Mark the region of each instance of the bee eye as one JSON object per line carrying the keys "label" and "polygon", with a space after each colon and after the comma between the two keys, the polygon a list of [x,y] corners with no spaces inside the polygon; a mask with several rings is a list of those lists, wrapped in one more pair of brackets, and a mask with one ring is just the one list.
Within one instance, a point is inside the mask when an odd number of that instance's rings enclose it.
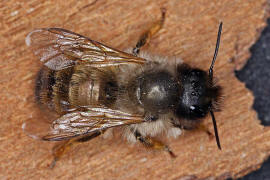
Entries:
{"label": "bee eye", "polygon": [[195,115],[197,117],[204,117],[206,115],[207,111],[206,110],[201,108],[198,106],[193,106],[193,105],[189,107],[191,113]]}

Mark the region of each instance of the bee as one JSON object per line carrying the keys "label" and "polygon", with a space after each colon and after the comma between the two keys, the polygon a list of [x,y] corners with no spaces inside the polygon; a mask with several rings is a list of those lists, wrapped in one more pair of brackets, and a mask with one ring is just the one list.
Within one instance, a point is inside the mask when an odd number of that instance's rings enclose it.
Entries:
{"label": "bee", "polygon": [[[54,28],[37,29],[29,33],[26,38],[26,43],[39,58],[42,63],[42,67],[37,75],[35,87],[35,98],[42,109],[48,109],[57,115],[45,132],[38,133],[33,136],[46,141],[65,141],[60,146],[54,149],[54,159],[52,166],[72,144],[88,141],[119,126],[125,138],[132,142],[139,142],[148,147],[155,149],[167,151],[172,157],[176,156],[169,147],[160,141],[155,139],[156,136],[164,134],[176,137],[180,135],[183,129],[191,129],[198,128],[205,117],[210,114],[212,118],[217,145],[221,149],[214,112],[218,110],[218,104],[221,94],[221,88],[213,79],[213,68],[218,52],[222,28],[222,23],[220,23],[214,56],[208,72],[191,66],[185,63],[180,59],[171,60],[167,58],[152,55],[145,52],[140,52],[141,47],[148,43],[151,37],[161,29],[164,23],[166,11],[162,8],[162,17],[145,32],[141,36],[135,47],[125,52],[120,51],[78,34],[64,29]],[[28,132],[25,124],[23,128]]]}

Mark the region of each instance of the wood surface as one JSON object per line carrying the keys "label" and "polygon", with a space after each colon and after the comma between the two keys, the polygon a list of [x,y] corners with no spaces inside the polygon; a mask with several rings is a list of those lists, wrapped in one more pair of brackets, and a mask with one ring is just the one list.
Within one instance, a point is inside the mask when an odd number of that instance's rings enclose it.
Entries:
{"label": "wood surface", "polygon": [[[249,49],[259,36],[266,23],[269,5],[266,0],[247,1],[243,0],[236,1],[226,0],[221,1],[205,0],[192,1],[188,0],[153,1],[147,0],[133,1],[109,0],[79,1],[75,0],[63,1],[27,0],[0,0],[0,60],[0,163],[0,179],[187,179],[208,178],[225,179],[229,177],[235,178],[240,177],[258,168],[270,153],[270,128],[261,125],[255,112],[252,108],[253,96],[234,76],[234,70],[241,68],[249,56]],[[21,129],[22,123],[34,117],[37,111],[35,105],[32,101],[34,80],[37,69],[38,60],[25,44],[25,36],[34,29],[44,27],[61,27],[86,36],[121,50],[134,46],[140,34],[145,30],[156,20],[160,18],[160,7],[166,7],[167,15],[163,29],[152,39],[150,44],[143,49],[155,54],[180,57],[185,61],[204,69],[208,68],[213,55],[218,27],[220,20],[224,24],[220,49],[214,73],[223,87],[224,97],[221,112],[216,113],[216,117],[220,135],[222,151],[218,150],[214,139],[209,139],[205,132],[195,131],[186,132],[179,138],[166,141],[176,154],[177,158],[173,160],[164,152],[152,152],[138,145],[131,145],[120,139],[113,139],[105,140],[98,138],[75,147],[59,161],[54,169],[49,169],[48,164],[52,161],[51,150],[55,143],[41,142],[27,136]],[[213,132],[211,120],[208,116],[203,123]]]}

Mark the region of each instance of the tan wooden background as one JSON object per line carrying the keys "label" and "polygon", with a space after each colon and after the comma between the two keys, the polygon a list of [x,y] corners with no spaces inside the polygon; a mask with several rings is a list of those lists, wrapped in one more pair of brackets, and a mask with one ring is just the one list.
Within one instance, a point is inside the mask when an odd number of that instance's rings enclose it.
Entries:
{"label": "tan wooden background", "polygon": [[[253,102],[252,94],[234,77],[234,70],[241,67],[249,56],[249,48],[258,38],[268,16],[268,4],[266,0],[247,1],[243,0],[236,1],[226,0],[221,1],[205,0],[192,1],[188,0],[167,0],[152,1],[148,0],[128,1],[115,0],[79,1],[75,0],[63,1],[29,0],[0,0],[0,121],[0,179],[169,179],[217,177],[221,179],[228,177],[239,177],[259,167],[263,160],[267,158],[270,152],[270,129],[262,126],[251,107]],[[165,152],[151,152],[138,145],[130,145],[118,139],[106,140],[99,138],[76,147],[59,161],[54,169],[49,169],[48,164],[52,161],[51,153],[52,143],[37,141],[26,136],[21,129],[22,123],[34,116],[36,111],[35,106],[32,102],[33,92],[33,86],[36,70],[37,59],[26,46],[24,40],[26,35],[35,28],[48,27],[61,27],[84,35],[111,46],[122,50],[135,45],[139,35],[160,17],[160,7],[165,7],[167,11],[167,16],[164,27],[144,50],[160,55],[181,57],[185,61],[204,69],[208,69],[214,51],[217,31],[219,22],[223,20],[224,26],[220,50],[215,68],[215,75],[224,89],[223,111],[216,114],[223,151],[218,151],[214,139],[209,140],[208,136],[202,132],[186,132],[180,138],[167,141],[178,156],[174,161]],[[211,119],[207,118],[204,123],[212,130]]]}

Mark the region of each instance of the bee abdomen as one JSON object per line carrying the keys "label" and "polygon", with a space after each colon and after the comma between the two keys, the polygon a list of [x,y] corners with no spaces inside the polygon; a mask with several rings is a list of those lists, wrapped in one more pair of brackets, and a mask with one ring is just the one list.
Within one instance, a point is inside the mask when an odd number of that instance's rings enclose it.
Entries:
{"label": "bee abdomen", "polygon": [[101,105],[109,106],[115,102],[118,90],[118,86],[113,72],[109,70],[102,70],[90,67],[81,66],[77,66],[73,75],[71,79],[69,92],[69,96],[71,104],[78,106]]}
{"label": "bee abdomen", "polygon": [[50,69],[45,66],[43,66],[39,72],[36,81],[35,94],[37,102],[41,104],[46,105],[49,109],[54,110],[58,112],[60,112],[64,111],[69,108],[69,98],[68,100],[69,83],[73,72],[73,68],[69,68],[59,71],[55,71]]}
{"label": "bee abdomen", "polygon": [[61,113],[65,112],[70,108],[81,106],[97,105],[101,105],[110,106],[116,101],[118,93],[119,88],[113,72],[109,70],[99,70],[95,68],[80,65],[68,68],[59,71],[55,71],[43,66],[39,72],[36,81],[35,94],[37,102],[41,104],[45,105],[50,109],[55,111],[61,114]]}
{"label": "bee abdomen", "polygon": [[37,77],[35,85],[35,97],[38,103],[43,104],[47,104],[49,108],[53,108],[52,102],[53,96],[53,87],[55,84],[55,71],[53,71],[44,66],[44,67],[41,68],[37,75]]}

